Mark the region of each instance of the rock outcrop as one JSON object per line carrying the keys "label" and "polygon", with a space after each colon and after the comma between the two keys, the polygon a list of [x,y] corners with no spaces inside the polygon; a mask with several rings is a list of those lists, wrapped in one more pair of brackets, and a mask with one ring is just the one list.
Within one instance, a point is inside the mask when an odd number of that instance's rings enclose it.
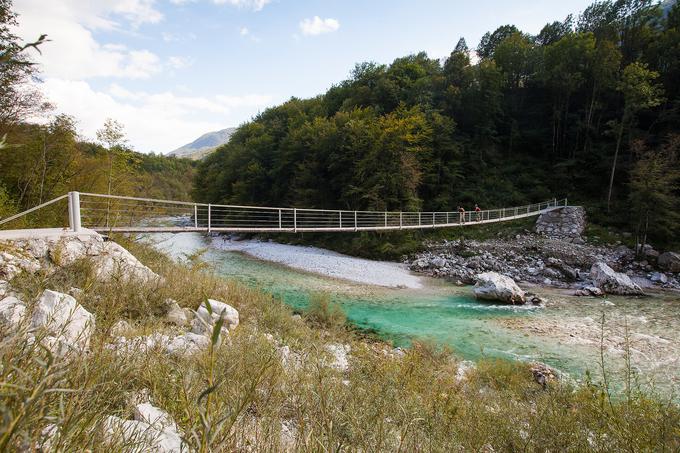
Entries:
{"label": "rock outcrop", "polygon": [[614,271],[611,267],[604,263],[598,262],[591,267],[590,276],[595,286],[599,288],[607,294],[624,295],[645,295],[640,287],[632,281],[628,275]]}
{"label": "rock outcrop", "polygon": [[535,228],[536,232],[551,238],[564,239],[571,241],[580,241],[586,225],[586,214],[584,208],[576,206],[569,206],[549,211],[541,214],[536,222]]}
{"label": "rock outcrop", "polygon": [[72,296],[54,291],[45,290],[34,308],[31,319],[31,328],[35,330],[38,335],[44,334],[43,343],[57,355],[63,355],[72,350],[81,352],[87,349],[95,327],[95,317],[81,306]]}
{"label": "rock outcrop", "polygon": [[10,250],[0,252],[0,279],[9,280],[22,271],[30,273],[36,272],[41,268],[48,273],[54,266],[63,266],[68,265],[80,259],[87,258],[93,261],[97,278],[104,280],[115,278],[132,278],[147,281],[159,279],[160,277],[119,244],[111,241],[105,241],[101,235],[94,234],[87,236],[68,236],[57,239],[53,238],[41,239],[20,240],[12,241]]}
{"label": "rock outcrop", "polygon": [[518,286],[513,279],[495,272],[485,272],[477,275],[474,290],[475,297],[479,299],[499,301],[504,303],[521,304],[525,303],[525,293]]}
{"label": "rock outcrop", "polygon": [[657,261],[659,267],[669,272],[680,273],[680,254],[673,252],[666,252],[659,255]]}

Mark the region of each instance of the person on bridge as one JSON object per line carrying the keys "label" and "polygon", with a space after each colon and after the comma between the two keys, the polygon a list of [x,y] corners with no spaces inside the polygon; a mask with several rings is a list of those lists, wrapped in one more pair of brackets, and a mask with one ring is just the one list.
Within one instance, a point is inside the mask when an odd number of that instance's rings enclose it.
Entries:
{"label": "person on bridge", "polygon": [[459,222],[461,223],[465,223],[465,209],[461,206],[458,207],[459,217]]}
{"label": "person on bridge", "polygon": [[482,216],[481,212],[482,212],[481,208],[476,204],[475,205],[476,220],[478,221],[480,221],[482,220]]}

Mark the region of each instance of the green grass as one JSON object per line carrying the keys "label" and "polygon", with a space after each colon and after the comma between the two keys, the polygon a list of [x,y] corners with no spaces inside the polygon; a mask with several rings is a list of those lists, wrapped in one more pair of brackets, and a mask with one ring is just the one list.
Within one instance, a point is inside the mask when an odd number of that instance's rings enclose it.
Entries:
{"label": "green grass", "polygon": [[[97,326],[90,353],[55,361],[45,349],[2,331],[0,346],[0,401],[3,417],[0,423],[0,449],[10,451],[38,449],[42,429],[50,423],[58,424],[60,435],[52,441],[52,451],[142,451],[140,447],[106,443],[100,426],[105,415],[131,416],[131,396],[148,388],[153,404],[169,412],[183,431],[185,440],[195,451],[447,451],[677,451],[680,447],[680,410],[675,403],[637,391],[612,400],[603,386],[590,382],[577,386],[564,382],[551,382],[546,389],[534,382],[527,364],[494,360],[483,361],[461,382],[456,377],[458,361],[452,352],[432,345],[416,344],[401,357],[386,344],[364,341],[341,323],[342,317],[322,295],[308,316],[297,320],[283,303],[263,293],[217,277],[198,264],[175,265],[153,248],[121,239],[124,245],[165,279],[158,284],[143,284],[127,280],[95,281],[90,261],[81,260],[50,274],[20,275],[11,283],[29,304],[46,288],[65,291],[74,286],[84,290],[78,301],[97,316]],[[239,310],[242,323],[223,341],[204,353],[189,357],[169,357],[159,350],[122,357],[104,346],[112,340],[110,325],[123,318],[131,322],[133,334],[178,330],[163,323],[158,313],[166,297],[176,299],[181,306],[195,309],[207,297],[225,301]],[[327,366],[329,358],[324,345],[334,342],[351,344],[350,370],[346,374]],[[281,361],[275,345],[288,346],[298,360],[289,366]],[[292,427],[291,435],[282,439],[282,423]]]}

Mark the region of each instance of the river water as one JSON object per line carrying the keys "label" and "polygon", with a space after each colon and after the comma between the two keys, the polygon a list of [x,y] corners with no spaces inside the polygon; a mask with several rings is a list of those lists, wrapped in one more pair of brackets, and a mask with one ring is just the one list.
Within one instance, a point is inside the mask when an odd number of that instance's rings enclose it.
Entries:
{"label": "river water", "polygon": [[196,233],[182,233],[173,235],[154,234],[151,239],[157,247],[178,259],[199,249],[206,249],[202,259],[211,264],[217,273],[270,293],[295,309],[303,310],[314,293],[325,292],[341,305],[349,320],[358,327],[370,330],[397,346],[407,347],[414,341],[430,341],[448,346],[465,359],[476,360],[482,357],[498,357],[548,363],[572,379],[582,380],[587,372],[597,380],[602,374],[602,357],[610,381],[614,382],[629,368],[641,384],[667,394],[680,385],[680,296],[666,294],[643,299],[619,298],[598,299],[578,298],[552,290],[538,288],[534,291],[550,300],[546,307],[500,305],[475,301],[470,287],[458,287],[439,280],[424,278],[422,289],[401,289],[359,284],[299,270],[250,257],[242,253],[214,248],[209,240]]}

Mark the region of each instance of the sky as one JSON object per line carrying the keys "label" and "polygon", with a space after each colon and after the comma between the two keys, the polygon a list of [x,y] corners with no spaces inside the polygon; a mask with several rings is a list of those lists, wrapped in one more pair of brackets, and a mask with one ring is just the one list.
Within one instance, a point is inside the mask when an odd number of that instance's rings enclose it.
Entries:
{"label": "sky", "polygon": [[446,58],[462,36],[473,49],[483,34],[505,24],[514,24],[525,32],[536,34],[545,23],[564,19],[569,13],[579,14],[592,0],[487,0],[483,2],[448,0],[85,0],[14,0],[14,10],[19,13],[18,36],[32,41],[45,32],[51,41],[41,46],[42,55],[34,54],[41,71],[40,89],[55,107],[53,114],[65,113],[76,117],[80,135],[90,140],[108,117],[123,123],[130,146],[141,152],[169,152],[207,132],[240,125],[267,108],[293,97],[310,98],[347,78],[357,62],[372,61],[388,64],[396,58],[424,50],[433,58]]}

